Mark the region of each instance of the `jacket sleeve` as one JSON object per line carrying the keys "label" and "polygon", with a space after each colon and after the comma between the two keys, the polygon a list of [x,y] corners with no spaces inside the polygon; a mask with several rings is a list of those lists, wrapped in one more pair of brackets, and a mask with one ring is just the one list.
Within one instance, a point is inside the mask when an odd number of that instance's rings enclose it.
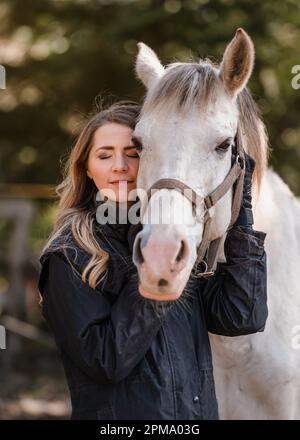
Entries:
{"label": "jacket sleeve", "polygon": [[238,336],[263,331],[268,314],[267,301],[267,259],[264,247],[266,233],[244,226],[235,226],[228,232],[224,245],[224,250],[226,258],[226,263],[218,263],[215,274],[210,278],[200,280],[200,293],[203,299],[208,331],[212,333],[227,336]]}
{"label": "jacket sleeve", "polygon": [[73,361],[80,368],[89,376],[100,383],[107,382],[115,383],[125,378],[144,356],[160,327],[168,311],[172,306],[172,302],[155,301],[142,297],[138,290],[138,282],[133,276],[124,282],[121,291],[112,305],[99,289],[93,289],[76,275],[69,263],[55,253],[48,258],[48,268],[46,280],[43,284],[43,294],[42,313],[54,335],[58,347],[66,352]]}

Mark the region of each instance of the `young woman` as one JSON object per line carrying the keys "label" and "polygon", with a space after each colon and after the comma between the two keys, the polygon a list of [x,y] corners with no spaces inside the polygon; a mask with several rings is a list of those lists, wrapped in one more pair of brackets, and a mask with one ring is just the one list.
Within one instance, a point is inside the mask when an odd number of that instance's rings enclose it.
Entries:
{"label": "young woman", "polygon": [[121,101],[95,115],[84,128],[71,152],[65,172],[65,177],[57,192],[61,197],[53,231],[40,257],[42,268],[38,287],[42,296],[42,312],[52,331],[61,354],[72,401],[72,419],[181,419],[185,420],[218,419],[218,410],[212,368],[212,360],[208,332],[233,336],[263,331],[267,317],[265,233],[252,230],[251,183],[255,162],[247,155],[243,205],[236,224],[228,233],[225,243],[226,264],[219,264],[219,270],[208,280],[194,280],[186,301],[191,307],[181,307],[178,301],[157,301],[141,297],[138,288],[137,273],[131,259],[134,237],[139,228],[129,223],[98,223],[96,217],[96,195],[99,190],[110,189],[119,209],[124,206],[129,192],[136,187],[139,158],[130,138],[140,110],[136,103]]}

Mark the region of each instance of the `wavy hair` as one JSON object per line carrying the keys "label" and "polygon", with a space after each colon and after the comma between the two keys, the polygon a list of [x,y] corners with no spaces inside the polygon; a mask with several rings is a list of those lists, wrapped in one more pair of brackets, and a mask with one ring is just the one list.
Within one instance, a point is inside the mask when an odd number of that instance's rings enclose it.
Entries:
{"label": "wavy hair", "polygon": [[[59,198],[58,211],[54,220],[54,226],[46,244],[42,250],[42,254],[51,251],[62,250],[71,265],[80,276],[83,282],[87,282],[94,289],[106,274],[109,255],[99,245],[94,235],[94,227],[95,217],[94,213],[95,199],[98,189],[93,180],[88,177],[86,171],[87,160],[91,149],[95,131],[106,123],[115,122],[134,129],[142,106],[133,101],[119,101],[114,103],[107,108],[97,112],[94,116],[89,119],[79,135],[64,166],[63,173],[63,181],[55,187],[55,191]],[[76,270],[69,259],[66,250],[68,248],[74,248],[68,238],[71,234],[81,249],[91,257],[81,274]]]}

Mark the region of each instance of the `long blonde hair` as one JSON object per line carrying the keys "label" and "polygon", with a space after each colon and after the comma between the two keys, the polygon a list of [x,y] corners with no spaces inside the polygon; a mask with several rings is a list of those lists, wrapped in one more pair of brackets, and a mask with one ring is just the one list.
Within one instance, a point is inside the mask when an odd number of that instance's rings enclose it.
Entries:
{"label": "long blonde hair", "polygon": [[66,253],[66,249],[70,247],[70,243],[66,238],[71,234],[77,243],[90,257],[89,261],[80,275],[83,282],[87,282],[93,289],[103,279],[107,270],[109,255],[99,245],[94,235],[94,224],[95,218],[93,206],[98,189],[93,180],[88,177],[86,171],[86,164],[92,144],[95,131],[100,127],[110,122],[122,124],[134,129],[141,108],[139,104],[133,101],[118,101],[97,113],[89,120],[81,132],[65,164],[63,171],[63,181],[54,189],[59,198],[58,209],[54,222],[54,227],[43,250],[42,254],[48,251],[62,250],[70,263],[77,273]]}

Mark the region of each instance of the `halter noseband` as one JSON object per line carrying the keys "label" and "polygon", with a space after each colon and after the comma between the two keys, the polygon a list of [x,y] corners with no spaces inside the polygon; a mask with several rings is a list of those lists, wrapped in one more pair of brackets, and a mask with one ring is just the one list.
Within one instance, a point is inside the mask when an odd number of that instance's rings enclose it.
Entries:
{"label": "halter noseband", "polygon": [[[240,133],[238,128],[235,138],[236,154],[234,163],[224,180],[217,188],[204,198],[205,213],[204,216],[204,227],[202,240],[197,250],[197,258],[192,272],[194,276],[198,278],[203,277],[209,277],[213,275],[215,271],[220,250],[222,236],[210,241],[210,237],[212,222],[212,218],[208,210],[215,205],[228,191],[235,183],[234,194],[232,199],[231,216],[231,220],[226,232],[233,226],[238,216],[242,201],[244,176],[245,174],[245,160],[244,151],[242,145]],[[196,204],[204,200],[190,187],[180,180],[171,178],[164,178],[157,180],[147,191],[148,201],[153,194],[152,190],[167,189],[173,189],[179,191],[191,201],[194,215],[196,212]],[[199,265],[204,265],[204,272],[199,270]]]}

